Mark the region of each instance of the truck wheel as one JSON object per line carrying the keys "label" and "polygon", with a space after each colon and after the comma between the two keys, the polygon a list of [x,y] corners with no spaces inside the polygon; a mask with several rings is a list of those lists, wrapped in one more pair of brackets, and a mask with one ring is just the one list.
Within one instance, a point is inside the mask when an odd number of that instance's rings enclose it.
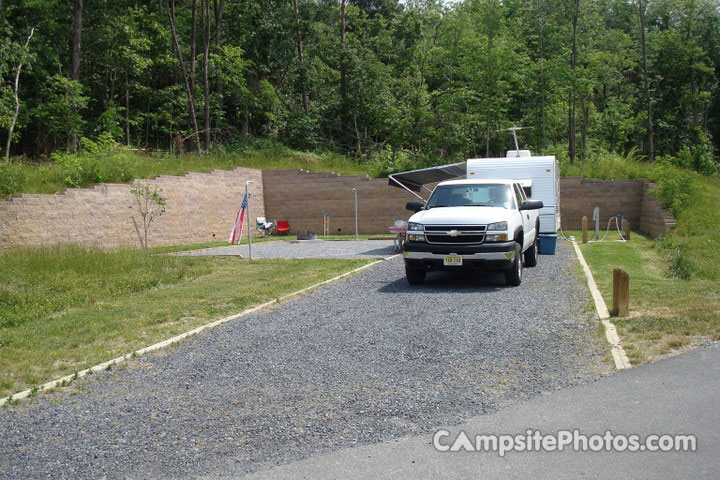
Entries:
{"label": "truck wheel", "polygon": [[512,268],[504,272],[505,280],[508,285],[513,286],[520,286],[522,279],[522,254],[520,244],[516,242],[516,253]]}
{"label": "truck wheel", "polygon": [[535,267],[538,261],[539,239],[536,233],[536,237],[531,247],[526,250],[524,254],[524,265],[527,267]]}
{"label": "truck wheel", "polygon": [[406,276],[408,283],[412,285],[418,285],[422,284],[425,280],[426,276],[426,270],[412,267],[406,264],[405,268]]}

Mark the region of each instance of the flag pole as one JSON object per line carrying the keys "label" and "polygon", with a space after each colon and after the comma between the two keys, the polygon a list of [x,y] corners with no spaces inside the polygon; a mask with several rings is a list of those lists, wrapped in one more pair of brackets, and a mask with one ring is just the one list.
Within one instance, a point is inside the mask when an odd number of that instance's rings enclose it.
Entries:
{"label": "flag pole", "polygon": [[252,241],[251,222],[250,207],[249,184],[254,182],[250,180],[246,182],[246,190],[245,194],[247,199],[247,228],[248,242],[249,256],[249,260],[252,260]]}

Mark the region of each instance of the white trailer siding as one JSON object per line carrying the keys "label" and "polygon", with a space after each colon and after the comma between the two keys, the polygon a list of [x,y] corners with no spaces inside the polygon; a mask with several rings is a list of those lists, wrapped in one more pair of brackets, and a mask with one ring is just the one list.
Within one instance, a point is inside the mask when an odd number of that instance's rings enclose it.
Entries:
{"label": "white trailer siding", "polygon": [[559,200],[559,175],[554,156],[541,156],[537,157],[528,157],[477,159],[468,159],[467,164],[467,178],[499,178],[517,180],[532,180],[531,199],[544,201],[544,208],[539,211],[540,227],[540,233],[556,233],[560,225]]}

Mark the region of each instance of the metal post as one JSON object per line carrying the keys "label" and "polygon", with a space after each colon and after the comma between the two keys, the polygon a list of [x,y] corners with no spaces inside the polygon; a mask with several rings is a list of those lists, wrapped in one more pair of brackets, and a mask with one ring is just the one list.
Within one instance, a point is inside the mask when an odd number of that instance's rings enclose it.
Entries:
{"label": "metal post", "polygon": [[249,184],[254,183],[253,181],[246,181],[246,190],[245,194],[246,194],[248,200],[247,207],[247,225],[248,242],[249,256],[249,260],[252,260],[252,241],[251,222],[250,207]]}
{"label": "metal post", "polygon": [[357,192],[356,188],[353,188],[354,197],[355,217],[355,232],[356,240],[359,240],[358,227],[358,207]]}

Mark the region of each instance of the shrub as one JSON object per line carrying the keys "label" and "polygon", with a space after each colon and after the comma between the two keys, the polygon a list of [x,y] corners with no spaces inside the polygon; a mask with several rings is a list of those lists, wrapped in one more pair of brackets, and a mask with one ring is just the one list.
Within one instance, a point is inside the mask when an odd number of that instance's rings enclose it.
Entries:
{"label": "shrub", "polygon": [[52,157],[55,163],[64,170],[66,185],[72,187],[84,187],[94,183],[107,182],[126,182],[136,177],[130,162],[109,133],[104,132],[95,140],[81,138],[81,151],[75,154],[67,153],[55,153]]}
{"label": "shrub", "polygon": [[718,164],[714,158],[707,142],[703,142],[689,147],[685,146],[681,149],[675,157],[669,156],[663,158],[663,160],[676,166],[693,170],[703,175],[710,176],[717,175],[720,171]]}
{"label": "shrub", "polygon": [[8,197],[16,193],[21,190],[25,182],[25,173],[23,170],[21,165],[17,165],[6,161],[0,161],[0,197]]}
{"label": "shrub", "polygon": [[670,212],[676,216],[687,207],[692,195],[696,191],[695,176],[693,173],[685,172],[666,164],[661,164],[650,172],[652,179],[658,186],[656,193],[657,197]]}

